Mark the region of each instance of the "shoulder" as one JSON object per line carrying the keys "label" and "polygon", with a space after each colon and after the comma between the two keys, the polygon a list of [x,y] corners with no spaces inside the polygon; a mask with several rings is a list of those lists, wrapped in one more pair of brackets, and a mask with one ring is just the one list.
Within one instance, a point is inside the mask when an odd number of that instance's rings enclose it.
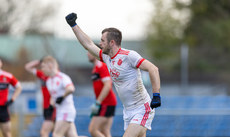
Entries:
{"label": "shoulder", "polygon": [[1,70],[3,71],[1,71],[2,75],[3,75],[9,78],[12,78],[14,76],[9,72]]}
{"label": "shoulder", "polygon": [[62,72],[59,72],[58,77],[59,77],[64,80],[71,79],[70,76]]}
{"label": "shoulder", "polygon": [[130,50],[130,54],[128,55],[132,55],[130,56],[138,54],[136,51],[132,50]]}
{"label": "shoulder", "polygon": [[57,72],[59,73],[55,76],[62,79],[66,77],[68,77],[65,73],[61,72]]}
{"label": "shoulder", "polygon": [[119,52],[119,54],[124,55],[129,55],[131,51],[131,50],[126,49],[122,48],[121,49]]}
{"label": "shoulder", "polygon": [[119,53],[120,55],[127,56],[128,58],[137,57],[135,56],[140,56],[136,51],[132,50],[130,50],[122,48]]}
{"label": "shoulder", "polygon": [[99,68],[106,67],[106,64],[100,61],[97,61],[95,65],[96,68]]}

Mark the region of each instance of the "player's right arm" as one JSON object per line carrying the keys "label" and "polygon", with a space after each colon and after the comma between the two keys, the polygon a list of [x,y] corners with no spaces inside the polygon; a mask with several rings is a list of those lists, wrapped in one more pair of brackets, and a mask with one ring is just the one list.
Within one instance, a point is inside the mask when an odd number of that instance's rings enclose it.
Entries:
{"label": "player's right arm", "polygon": [[98,59],[100,59],[99,56],[100,49],[97,47],[87,34],[84,33],[81,29],[76,23],[77,15],[74,13],[70,13],[70,14],[66,16],[66,20],[69,25],[71,26],[74,33],[77,38],[83,47],[87,50]]}
{"label": "player's right arm", "polygon": [[36,69],[36,67],[40,64],[40,60],[34,60],[29,62],[25,65],[25,69],[29,72],[33,74],[35,69]]}

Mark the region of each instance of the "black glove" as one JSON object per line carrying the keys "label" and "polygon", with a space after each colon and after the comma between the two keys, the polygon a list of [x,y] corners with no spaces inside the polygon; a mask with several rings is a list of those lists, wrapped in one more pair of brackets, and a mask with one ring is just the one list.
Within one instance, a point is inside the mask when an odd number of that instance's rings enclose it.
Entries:
{"label": "black glove", "polygon": [[10,106],[14,101],[11,99],[5,103],[5,106]]}
{"label": "black glove", "polygon": [[153,96],[150,106],[152,109],[155,108],[162,106],[161,105],[161,100],[160,93],[153,93]]}
{"label": "black glove", "polygon": [[59,104],[61,104],[64,99],[64,97],[62,95],[60,98],[59,96],[56,100],[56,103]]}
{"label": "black glove", "polygon": [[51,105],[47,108],[51,111],[55,110],[53,109],[55,108]]}
{"label": "black glove", "polygon": [[74,27],[76,24],[76,22],[75,22],[77,18],[77,14],[75,13],[72,13],[68,14],[65,18],[68,24],[72,27]]}

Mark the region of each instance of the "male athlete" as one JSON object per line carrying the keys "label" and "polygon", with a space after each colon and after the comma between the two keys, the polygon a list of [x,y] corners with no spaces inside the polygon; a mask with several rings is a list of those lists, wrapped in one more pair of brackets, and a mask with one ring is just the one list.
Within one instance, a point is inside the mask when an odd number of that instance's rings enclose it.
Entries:
{"label": "male athlete", "polygon": [[94,66],[92,71],[92,75],[91,80],[92,78],[94,91],[96,98],[96,103],[92,105],[91,110],[92,108],[92,118],[89,127],[89,131],[92,137],[111,137],[111,133],[110,130],[112,125],[113,119],[113,117],[115,113],[115,108],[117,103],[115,94],[114,93],[112,89],[112,81],[108,70],[106,64],[98,60],[92,55],[88,52],[88,58],[91,63],[93,63]]}
{"label": "male athlete", "polygon": [[[84,48],[97,58],[106,63],[113,81],[115,87],[122,102],[124,107],[123,111],[124,127],[125,132],[123,136],[126,137],[145,137],[147,129],[151,130],[151,124],[154,117],[155,112],[154,108],[161,106],[160,89],[160,78],[158,68],[153,64],[147,60],[143,58],[136,52],[132,50],[128,50],[121,47],[122,34],[118,29],[114,28],[107,28],[102,31],[102,35],[100,45],[102,49],[98,48],[94,43],[81,29],[76,23],[77,16],[74,12],[66,16],[66,22],[70,25],[77,38]],[[140,69],[144,70],[149,72],[150,80],[151,80],[153,96],[152,101],[143,84],[141,76]]]}
{"label": "male athlete", "polygon": [[50,93],[51,97],[51,104],[56,106],[56,119],[53,133],[53,137],[64,137],[62,136],[71,137],[78,137],[76,129],[74,122],[76,115],[76,111],[73,100],[73,96],[72,94],[75,90],[75,88],[70,77],[67,75],[59,71],[58,64],[56,60],[56,59],[51,56],[47,56],[43,58],[41,65],[41,69],[48,78],[46,82],[47,88]]}
{"label": "male athlete", "polygon": [[25,68],[26,70],[34,75],[40,79],[41,83],[41,87],[43,98],[43,114],[44,120],[42,126],[40,130],[40,133],[41,137],[49,137],[50,132],[52,132],[54,125],[55,118],[56,116],[56,112],[54,106],[50,105],[50,95],[48,90],[46,86],[46,81],[48,78],[42,71],[37,69],[41,64],[42,60],[35,60],[28,62],[25,66]]}
{"label": "male athlete", "polygon": [[[3,136],[4,137],[11,137],[11,130],[10,115],[8,109],[8,108],[15,100],[21,92],[22,88],[20,83],[12,74],[1,69],[3,64],[0,58],[0,128],[2,132]],[[9,88],[10,85],[12,85],[15,89],[13,94],[11,98],[11,99],[8,100]]]}

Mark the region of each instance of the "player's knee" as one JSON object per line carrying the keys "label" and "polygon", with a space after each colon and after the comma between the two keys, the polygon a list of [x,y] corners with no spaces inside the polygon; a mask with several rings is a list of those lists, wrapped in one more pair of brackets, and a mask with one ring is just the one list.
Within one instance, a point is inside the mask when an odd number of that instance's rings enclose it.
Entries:
{"label": "player's knee", "polygon": [[4,128],[6,129],[2,130],[2,133],[4,137],[11,137],[11,129],[9,128]]}
{"label": "player's knee", "polygon": [[52,137],[59,137],[59,135],[58,134],[54,132],[52,135]]}
{"label": "player's knee", "polygon": [[45,131],[47,130],[41,129],[40,133],[41,137],[43,137],[47,135],[48,133]]}
{"label": "player's knee", "polygon": [[94,131],[96,130],[91,127],[90,126],[88,130],[91,135],[94,133],[92,132],[96,132]]}
{"label": "player's knee", "polygon": [[111,137],[111,134],[109,129],[103,129],[101,132],[107,137]]}
{"label": "player's knee", "polygon": [[93,136],[95,136],[97,133],[97,129],[93,128],[94,127],[89,127],[89,133]]}

